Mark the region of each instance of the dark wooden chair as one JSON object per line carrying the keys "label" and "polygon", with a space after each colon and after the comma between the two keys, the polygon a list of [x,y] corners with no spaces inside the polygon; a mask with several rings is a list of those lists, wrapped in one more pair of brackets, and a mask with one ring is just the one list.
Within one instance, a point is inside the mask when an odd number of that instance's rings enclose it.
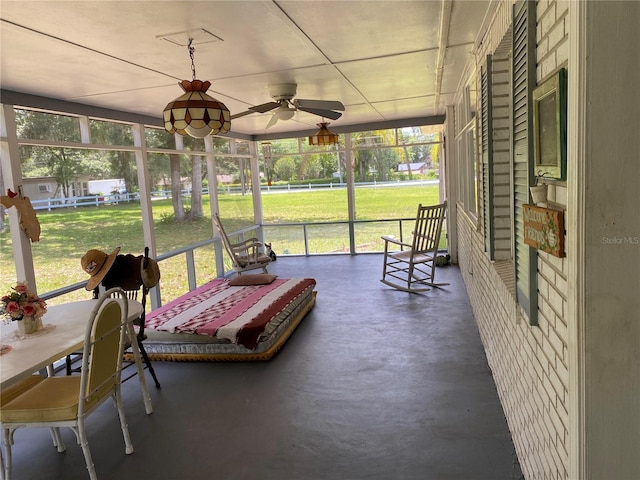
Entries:
{"label": "dark wooden chair", "polygon": [[[146,338],[145,329],[146,305],[149,288],[143,280],[144,274],[144,262],[155,262],[147,257],[147,249],[144,256],[124,255],[118,255],[109,271],[101,282],[101,286],[108,290],[115,287],[119,287],[127,298],[140,302],[142,306],[142,312],[139,318],[133,321],[136,331],[136,339],[144,364],[144,368],[148,369],[154,381],[156,388],[161,387],[152,364],[144,346]],[[135,366],[131,349],[130,341],[125,344],[125,358],[123,364],[123,374],[122,383],[138,374],[136,369],[130,374],[124,372],[130,367]],[[79,371],[79,368],[73,368],[74,357],[78,353],[67,356],[66,363],[67,375]],[[99,287],[94,292],[94,297],[98,297]]]}

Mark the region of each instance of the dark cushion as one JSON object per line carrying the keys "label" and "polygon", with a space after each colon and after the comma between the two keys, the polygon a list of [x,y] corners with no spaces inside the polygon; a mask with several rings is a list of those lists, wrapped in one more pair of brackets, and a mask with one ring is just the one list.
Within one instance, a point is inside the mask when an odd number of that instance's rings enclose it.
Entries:
{"label": "dark cushion", "polygon": [[243,275],[239,275],[230,280],[229,283],[230,286],[241,286],[264,285],[269,284],[273,282],[278,276],[271,274],[245,274]]}
{"label": "dark cushion", "polygon": [[107,289],[115,287],[119,287],[126,291],[138,290],[142,286],[141,263],[144,257],[142,256],[135,256],[131,254],[119,254],[115,259],[114,263],[105,276],[101,283]]}

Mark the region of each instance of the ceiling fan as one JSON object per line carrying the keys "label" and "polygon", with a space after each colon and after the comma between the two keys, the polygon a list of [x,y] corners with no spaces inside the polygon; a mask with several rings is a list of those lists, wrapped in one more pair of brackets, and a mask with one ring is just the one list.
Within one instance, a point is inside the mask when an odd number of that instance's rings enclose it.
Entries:
{"label": "ceiling fan", "polygon": [[297,89],[297,85],[287,83],[281,84],[268,85],[269,91],[271,96],[275,101],[251,107],[246,111],[231,116],[231,120],[254,113],[264,113],[275,110],[273,115],[266,127],[269,128],[274,125],[279,120],[287,120],[291,119],[297,110],[302,111],[330,119],[335,120],[341,117],[342,113],[345,109],[344,105],[339,101],[332,101],[301,99],[294,99]]}

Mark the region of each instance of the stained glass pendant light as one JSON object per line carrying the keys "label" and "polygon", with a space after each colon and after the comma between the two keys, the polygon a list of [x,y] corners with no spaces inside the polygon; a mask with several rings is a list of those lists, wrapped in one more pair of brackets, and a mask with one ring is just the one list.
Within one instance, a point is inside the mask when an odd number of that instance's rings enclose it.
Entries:
{"label": "stained glass pendant light", "polygon": [[184,80],[179,83],[185,93],[168,104],[163,111],[164,127],[170,133],[177,133],[184,136],[189,136],[197,138],[203,138],[209,135],[228,132],[231,126],[230,113],[225,105],[208,95],[206,91],[212,84],[208,81],[197,80],[194,63],[194,48],[192,44],[193,40],[190,37],[188,47],[191,60],[192,76],[192,81]]}
{"label": "stained glass pendant light", "polygon": [[333,145],[339,143],[339,136],[331,131],[327,128],[330,123],[324,122],[318,124],[319,130],[313,135],[308,137],[310,145]]}

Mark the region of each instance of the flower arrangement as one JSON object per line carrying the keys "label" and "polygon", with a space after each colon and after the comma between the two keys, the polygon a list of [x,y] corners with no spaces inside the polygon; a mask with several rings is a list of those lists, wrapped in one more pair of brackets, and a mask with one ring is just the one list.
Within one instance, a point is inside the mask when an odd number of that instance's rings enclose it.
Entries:
{"label": "flower arrangement", "polygon": [[13,321],[21,320],[25,317],[32,317],[39,320],[47,311],[47,306],[45,301],[41,299],[34,293],[29,290],[26,283],[18,283],[11,290],[8,295],[3,296],[0,301],[1,312],[3,316],[8,317]]}

